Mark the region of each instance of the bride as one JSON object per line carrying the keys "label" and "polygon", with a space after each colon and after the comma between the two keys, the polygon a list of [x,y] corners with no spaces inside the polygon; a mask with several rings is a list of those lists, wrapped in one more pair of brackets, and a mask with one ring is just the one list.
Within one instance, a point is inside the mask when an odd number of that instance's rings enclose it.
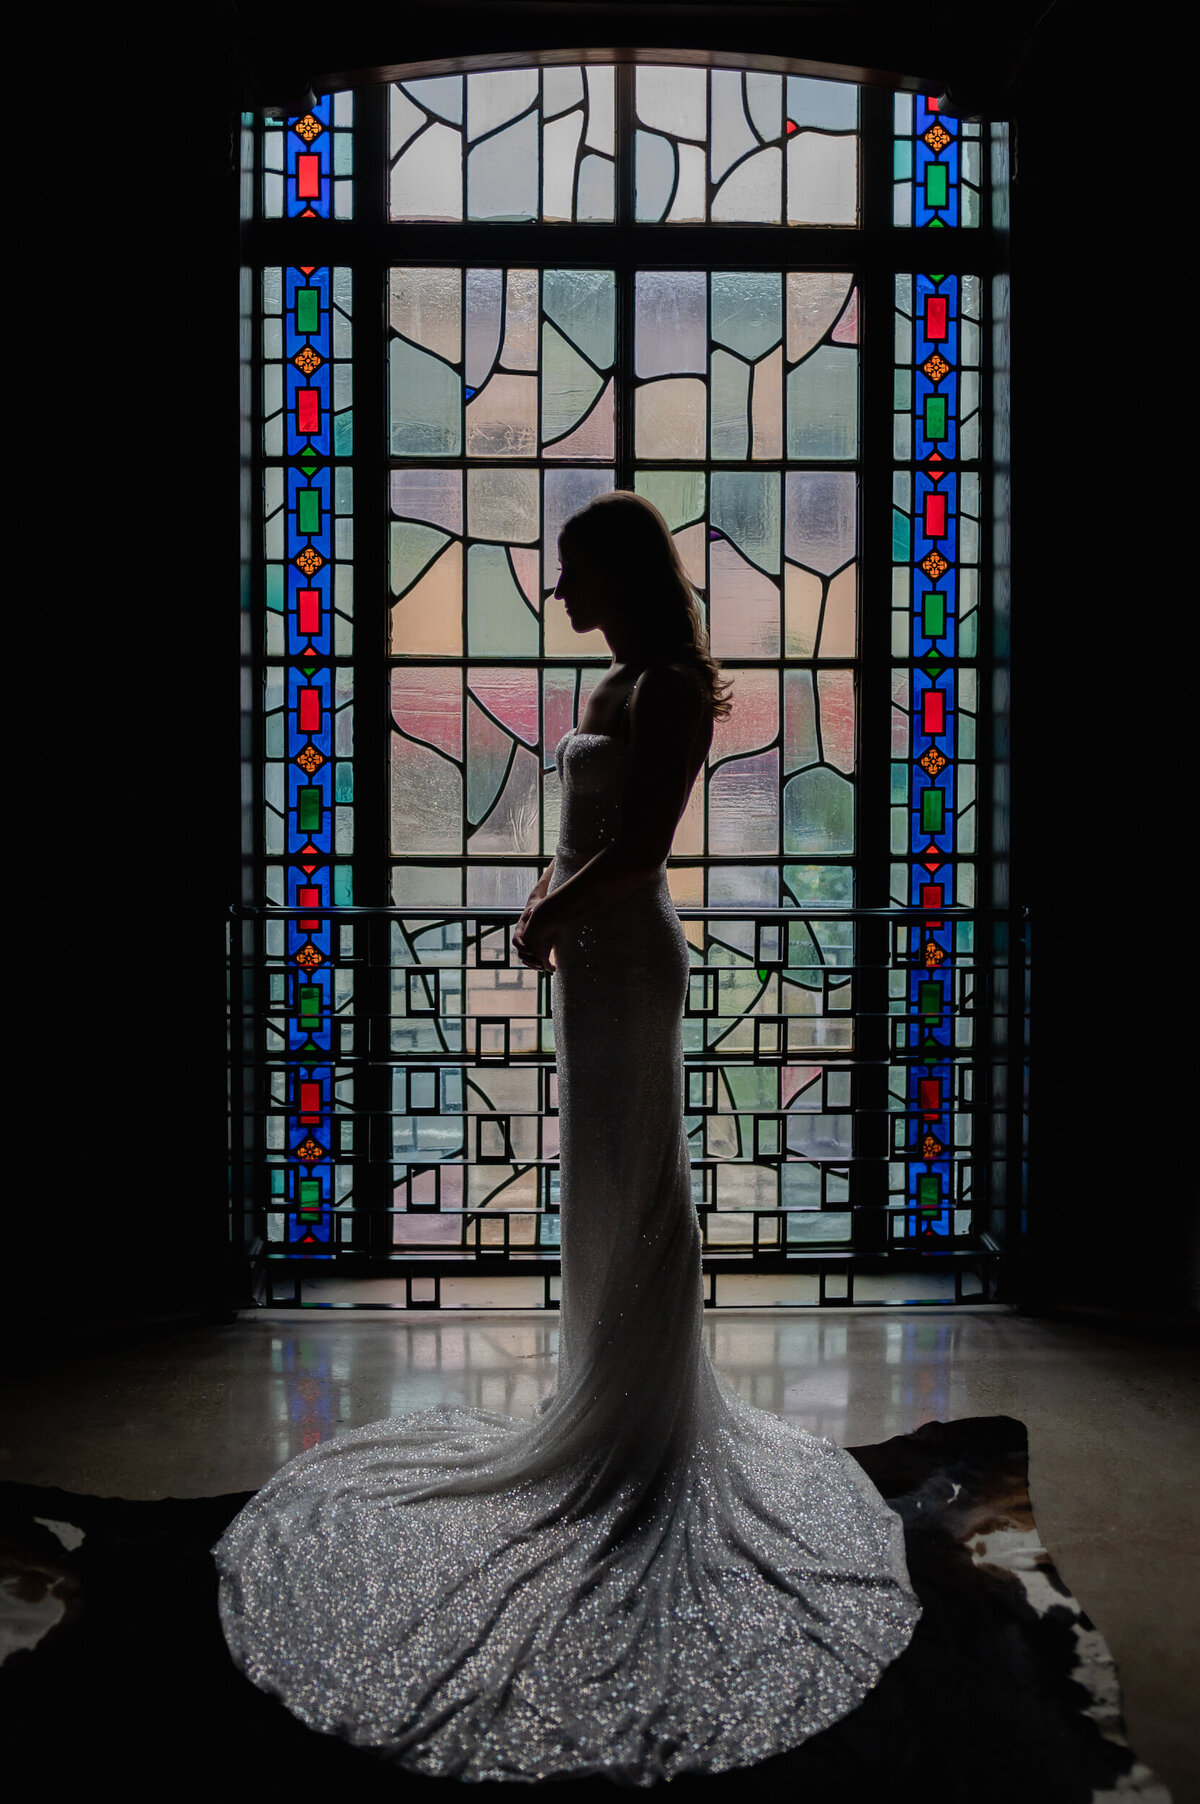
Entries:
{"label": "bride", "polygon": [[686,943],[668,893],[664,859],[727,700],[690,587],[662,516],[640,496],[606,494],[565,525],[558,592],[576,631],[602,630],[614,661],[556,755],[564,793],[559,848],[522,914],[513,944],[527,967],[551,970],[560,1116],[562,1251],[561,1339],[556,1389],[531,1421],[449,1407],[378,1422],[324,1443],[289,1463],[251,1500],[217,1545],[222,1625],[235,1662],[305,1722],[428,1775],[530,1781],[600,1774],[627,1785],[757,1763],[827,1727],[855,1707],[909,1640],[919,1613],[908,1578],[900,1524],[848,1453],[740,1400],[717,1375],[703,1350],[700,1246],[682,1112],[681,1020],[688,970]]}

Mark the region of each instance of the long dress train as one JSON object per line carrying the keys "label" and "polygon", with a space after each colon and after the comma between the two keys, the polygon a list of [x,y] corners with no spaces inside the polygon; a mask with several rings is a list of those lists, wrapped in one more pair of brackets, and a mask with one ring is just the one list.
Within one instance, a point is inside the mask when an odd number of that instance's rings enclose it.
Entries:
{"label": "long dress train", "polygon": [[[628,900],[559,937],[552,989],[559,1082],[563,1262],[559,1367],[555,1392],[530,1422],[458,1407],[419,1412],[354,1430],[294,1458],[247,1505],[216,1547],[226,1643],[246,1675],[315,1729],[338,1734],[428,1775],[525,1781],[598,1774],[629,1784],[756,1763],[828,1726],[854,1708],[909,1640],[919,1613],[906,1571],[901,1525],[847,1453],[739,1400],[714,1371],[702,1347],[700,1251],[682,1112],[681,1026],[688,953],[663,870]],[[554,882],[562,881],[618,833],[625,741],[576,731],[557,748],[564,806]]]}

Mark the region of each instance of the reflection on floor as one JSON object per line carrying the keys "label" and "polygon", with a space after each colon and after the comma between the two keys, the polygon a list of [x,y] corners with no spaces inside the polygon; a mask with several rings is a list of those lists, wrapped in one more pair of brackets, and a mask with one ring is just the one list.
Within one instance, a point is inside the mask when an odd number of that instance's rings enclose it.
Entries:
{"label": "reflection on floor", "polygon": [[[986,1309],[878,1311],[711,1313],[705,1320],[709,1351],[722,1374],[745,1398],[846,1446],[875,1443],[931,1420],[1006,1413],[1023,1419],[1030,1431],[1032,1496],[1043,1542],[1111,1646],[1121,1669],[1132,1744],[1173,1791],[1176,1804],[1200,1804],[1200,1728],[1192,1697],[1200,1658],[1198,1371],[1194,1351]],[[203,1495],[258,1487],[287,1458],[350,1427],[443,1402],[527,1416],[552,1382],[558,1324],[545,1315],[321,1313],[265,1313],[47,1367],[6,1402],[0,1476],[80,1491],[136,1497]]]}

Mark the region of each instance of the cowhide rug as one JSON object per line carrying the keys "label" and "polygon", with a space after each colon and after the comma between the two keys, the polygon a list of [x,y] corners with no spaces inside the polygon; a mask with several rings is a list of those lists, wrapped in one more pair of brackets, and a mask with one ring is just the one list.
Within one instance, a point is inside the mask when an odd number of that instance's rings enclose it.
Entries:
{"label": "cowhide rug", "polygon": [[[851,1451],[904,1522],[910,1571],[924,1610],[912,1643],[860,1707],[833,1728],[758,1768],[673,1782],[672,1798],[749,1789],[797,1804],[927,1798],[941,1804],[1169,1804],[1168,1792],[1134,1756],[1124,1736],[1118,1680],[1111,1654],[1040,1545],[1028,1495],[1026,1430],[1010,1417],[928,1424],[912,1434]],[[98,1498],[16,1484],[0,1485],[0,1698],[5,1706],[10,1751],[22,1753],[39,1791],[58,1798],[75,1785],[118,1789],[133,1801],[171,1791],[288,1798],[288,1788],[342,1785],[357,1799],[406,1797],[450,1784],[414,1777],[340,1741],[312,1733],[238,1674],[227,1657],[217,1618],[210,1548],[248,1494],[154,1502]],[[538,1788],[612,1800],[607,1781],[588,1780]]]}

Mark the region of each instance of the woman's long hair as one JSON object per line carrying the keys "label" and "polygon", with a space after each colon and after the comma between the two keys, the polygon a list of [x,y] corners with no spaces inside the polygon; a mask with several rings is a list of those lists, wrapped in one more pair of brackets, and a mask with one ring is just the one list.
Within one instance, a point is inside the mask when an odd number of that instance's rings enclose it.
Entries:
{"label": "woman's long hair", "polygon": [[708,638],[695,590],[685,571],[674,540],[661,513],[648,499],[629,491],[614,491],[602,494],[567,521],[560,536],[564,546],[582,553],[623,599],[657,654],[670,661],[690,662],[702,681],[714,719],[731,713],[730,684],[710,652]]}

